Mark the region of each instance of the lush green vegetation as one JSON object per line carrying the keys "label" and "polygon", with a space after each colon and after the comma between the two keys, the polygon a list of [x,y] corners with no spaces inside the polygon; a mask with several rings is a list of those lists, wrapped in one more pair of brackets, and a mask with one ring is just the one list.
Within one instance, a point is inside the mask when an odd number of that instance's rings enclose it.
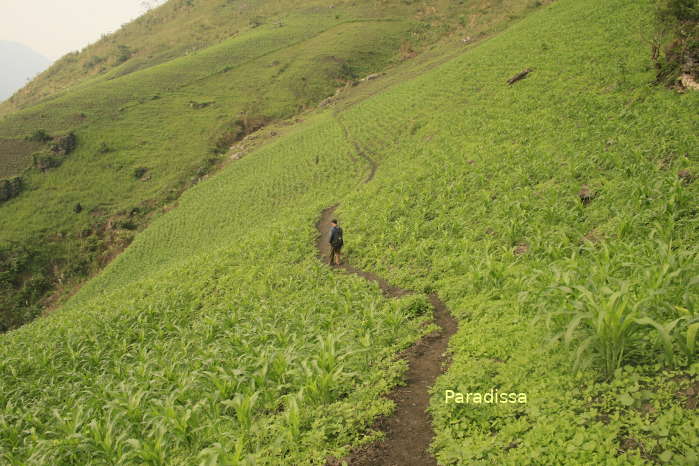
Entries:
{"label": "lush green vegetation", "polygon": [[[630,33],[653,14],[650,0],[559,0],[442,66],[384,90],[373,97],[310,116],[300,125],[283,128],[262,147],[184,193],[175,209],[155,219],[130,247],[56,313],[0,337],[0,460],[12,464],[160,463],[280,464],[323,463],[328,454],[340,455],[361,438],[374,415],[390,411],[390,403],[376,398],[399,380],[401,369],[391,356],[422,333],[427,315],[415,316],[409,300],[386,302],[376,288],[357,278],[331,272],[315,259],[313,225],[321,209],[340,201],[348,254],[354,264],[379,273],[407,289],[439,293],[460,320],[460,330],[450,344],[454,363],[434,388],[432,408],[436,433],[433,449],[442,464],[587,464],[696,463],[699,426],[697,415],[696,311],[699,298],[697,190],[699,122],[697,93],[680,94],[650,85],[656,76],[643,38]],[[485,392],[491,389],[527,393],[528,404],[494,405],[444,404],[444,391]],[[86,147],[98,151],[102,142],[136,161],[136,150],[119,144],[115,128],[113,140],[78,130],[79,149],[55,173],[67,174],[89,160]],[[187,114],[188,134],[208,134],[206,112],[216,115],[215,104]],[[356,143],[380,163],[375,180],[362,186],[366,167],[353,151]],[[149,184],[134,182],[115,194],[101,187],[114,205],[133,206],[117,196]],[[148,123],[154,135],[163,123],[145,118],[123,127],[135,132]],[[129,107],[129,112],[158,115],[154,100]],[[197,95],[196,103],[227,98],[212,88]],[[535,71],[511,87],[504,81],[529,66]],[[363,98],[382,86],[369,83],[355,93]],[[189,150],[210,150],[211,137],[199,141]],[[406,63],[394,73],[412,77],[416,69]],[[184,131],[185,122],[166,129],[172,135]],[[180,109],[192,94],[186,97],[165,108]],[[131,178],[141,161],[124,169]]]}
{"label": "lush green vegetation", "polygon": [[[129,244],[137,231],[145,227],[164,205],[172,204],[182,192],[225,162],[228,146],[267,125],[313,107],[337,89],[406,58],[452,32],[480,35],[502,26],[529,8],[526,0],[507,0],[500,7],[480,16],[483,3],[440,0],[427,5],[396,0],[385,2],[337,2],[331,6],[312,1],[296,4],[266,1],[249,3],[203,0],[190,5],[173,0],[77,55],[67,57],[24,90],[9,113],[0,120],[0,149],[11,149],[0,159],[0,176],[22,175],[23,194],[0,206],[0,258],[19,256],[41,244],[48,244],[37,256],[48,260],[23,269],[14,264],[12,274],[1,276],[0,289],[8,289],[2,299],[9,304],[0,311],[0,331],[24,322],[26,318],[55,305]],[[55,157],[21,141],[41,130],[53,136],[75,131],[78,148],[69,158]],[[106,72],[92,76],[83,69],[85,63],[112,50],[129,58],[103,62]],[[463,24],[457,13],[472,19]],[[36,307],[37,312],[26,312],[26,307]],[[35,287],[46,280],[50,286]],[[68,91],[53,92],[69,85]],[[39,273],[41,281],[30,279]]]}
{"label": "lush green vegetation", "polygon": [[[434,388],[435,451],[443,463],[557,464],[666,462],[696,464],[699,427],[692,399],[697,373],[695,340],[699,291],[697,184],[690,179],[699,170],[697,94],[681,95],[649,86],[655,76],[640,38],[627,33],[652,13],[650,2],[560,1],[534,15],[458,59],[339,115],[357,141],[382,162],[375,183],[345,200],[339,214],[354,233],[347,252],[368,269],[375,270],[404,287],[438,292],[459,315],[462,327],[452,343],[454,365]],[[443,391],[485,392],[491,389],[528,393],[527,405],[445,405]],[[535,69],[528,78],[508,88],[504,81],[527,66]],[[379,124],[366,124],[371,115],[382,115]]]}
{"label": "lush green vegetation", "polygon": [[[337,7],[329,8],[325,1],[307,0],[299,7],[298,3],[287,1],[269,1],[241,2],[225,0],[173,0],[125,25],[113,34],[107,34],[99,41],[83,49],[66,55],[26,87],[0,106],[0,115],[29,106],[86,82],[103,82],[179,58],[195,54],[199,51],[234,38],[244,38],[255,33],[255,29],[285,28],[299,21],[299,14],[303,15],[309,26],[318,19],[326,21],[344,21],[362,17],[374,18],[394,15],[403,17],[413,8],[401,7],[400,2],[392,2],[391,8],[381,9],[366,1],[358,7],[347,2],[337,2]],[[309,33],[313,35],[313,28],[309,28]],[[279,40],[278,45],[283,46],[284,42]]]}
{"label": "lush green vegetation", "polygon": [[[33,260],[33,267],[12,267],[13,273],[3,277],[4,301],[10,303],[2,309],[2,327],[11,328],[39,311],[26,312],[28,295],[31,307],[49,305],[53,290],[65,293],[126,246],[162,204],[174,201],[182,191],[224,161],[228,146],[270,121],[286,117],[334,92],[339,83],[381,68],[391,59],[409,25],[399,21],[341,22],[331,19],[309,17],[287,22],[284,28],[260,27],[243,37],[232,39],[205,51],[110,81],[95,83],[6,117],[0,124],[0,133],[7,137],[32,137],[39,125],[50,134],[59,134],[75,127],[79,143],[77,150],[66,159],[47,154],[24,155],[34,167],[22,173],[23,195],[3,204],[0,220],[0,256],[15,256],[43,242],[48,246],[37,257],[47,259],[42,265]],[[70,264],[91,257],[95,259],[88,267],[74,267]],[[370,43],[374,53],[365,56]],[[80,203],[82,210],[76,213],[74,207]]]}
{"label": "lush green vegetation", "polygon": [[31,83],[7,101],[0,104],[0,116],[24,108],[88,82],[103,82],[198,52],[232,38],[244,38],[260,29],[285,28],[299,21],[310,24],[316,21],[345,22],[360,19],[413,19],[417,27],[412,36],[406,37],[406,48],[418,48],[450,32],[470,34],[474,38],[500,24],[518,16],[531,7],[550,0],[535,2],[520,0],[431,0],[427,1],[399,0],[372,1],[340,0],[329,3],[323,0],[305,0],[298,2],[287,0],[241,2],[230,0],[170,0],[87,47],[66,55]]}
{"label": "lush green vegetation", "polygon": [[185,193],[179,208],[154,223],[103,274],[83,288],[66,309],[3,336],[0,362],[0,460],[8,464],[179,463],[236,464],[254,460],[267,464],[283,456],[295,464],[318,460],[354,441],[373,417],[391,407],[377,396],[398,380],[402,364],[392,362],[394,354],[427,328],[419,324],[430,316],[413,316],[410,299],[390,303],[362,279],[335,275],[315,258],[312,241],[314,220],[320,208],[355,187],[365,168],[350,161],[350,147],[337,123],[325,116],[231,166],[225,172]]}

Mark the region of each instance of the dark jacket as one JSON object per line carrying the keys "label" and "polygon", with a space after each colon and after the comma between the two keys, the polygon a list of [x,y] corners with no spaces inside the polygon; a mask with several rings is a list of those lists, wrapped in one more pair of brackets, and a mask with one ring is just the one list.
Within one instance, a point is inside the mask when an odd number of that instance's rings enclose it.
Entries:
{"label": "dark jacket", "polygon": [[333,247],[338,248],[342,247],[343,243],[343,233],[342,228],[338,226],[334,226],[331,231],[329,242]]}

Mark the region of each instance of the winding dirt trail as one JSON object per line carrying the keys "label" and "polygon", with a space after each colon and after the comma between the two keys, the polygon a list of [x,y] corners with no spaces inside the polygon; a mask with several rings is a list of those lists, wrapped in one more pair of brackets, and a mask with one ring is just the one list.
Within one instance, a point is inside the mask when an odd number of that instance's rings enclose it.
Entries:
{"label": "winding dirt trail", "polygon": [[[393,390],[387,397],[396,403],[396,409],[392,415],[378,420],[374,427],[384,432],[385,436],[383,440],[354,451],[347,457],[340,460],[329,460],[327,465],[339,465],[344,461],[353,466],[422,466],[437,465],[436,461],[427,450],[433,438],[433,433],[430,416],[427,411],[430,397],[429,390],[438,376],[442,373],[447,361],[445,355],[450,337],[457,331],[457,324],[446,306],[436,294],[430,294],[429,299],[434,309],[435,322],[441,329],[424,337],[401,354],[402,358],[408,361],[409,367],[404,385]],[[391,285],[383,277],[357,268],[345,262],[337,268],[377,283],[384,295],[391,298],[401,297],[413,292]],[[323,210],[316,225],[319,235],[316,242],[319,258],[327,263],[330,250],[328,240],[331,220],[338,205],[334,205]],[[353,142],[358,154],[370,164],[370,171],[363,182],[365,184],[372,180],[377,168],[377,163],[363,151],[357,143]],[[346,129],[342,124],[348,140],[352,141]]]}

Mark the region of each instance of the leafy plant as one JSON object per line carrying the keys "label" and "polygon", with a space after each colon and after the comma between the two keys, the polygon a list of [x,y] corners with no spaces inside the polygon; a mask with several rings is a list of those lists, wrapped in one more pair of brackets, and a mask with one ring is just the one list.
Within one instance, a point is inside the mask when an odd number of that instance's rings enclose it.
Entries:
{"label": "leafy plant", "polygon": [[564,339],[567,344],[575,341],[579,329],[583,334],[582,339],[577,342],[576,359],[576,367],[583,365],[587,355],[596,365],[600,366],[605,377],[611,378],[620,367],[634,357],[634,352],[639,350],[638,346],[643,325],[653,325],[653,320],[646,318],[638,319],[638,303],[631,303],[628,283],[624,283],[618,291],[600,290],[600,295],[596,296],[589,290],[581,286],[575,287],[580,293],[580,299],[576,300],[573,305],[576,309],[564,333]]}

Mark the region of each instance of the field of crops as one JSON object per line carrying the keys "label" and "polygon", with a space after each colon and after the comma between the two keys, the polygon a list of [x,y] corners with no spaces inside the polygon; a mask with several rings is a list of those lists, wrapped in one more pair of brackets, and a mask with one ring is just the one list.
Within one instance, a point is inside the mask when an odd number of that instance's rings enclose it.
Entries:
{"label": "field of crops", "polygon": [[[392,356],[429,329],[409,298],[390,302],[364,280],[331,271],[314,258],[314,223],[322,209],[338,202],[351,262],[416,292],[437,292],[461,323],[450,345],[453,363],[433,389],[434,452],[441,464],[697,464],[699,433],[696,345],[699,263],[698,183],[678,173],[699,173],[699,97],[650,86],[653,74],[642,38],[633,34],[648,16],[649,0],[559,0],[442,66],[341,111],[315,114],[184,194],[177,208],[157,219],[133,244],[59,311],[0,338],[0,462],[12,464],[322,464],[328,455],[342,455],[359,440],[376,415],[390,411],[390,402],[376,397],[400,381],[402,366]],[[501,405],[445,404],[444,391],[485,392],[491,389],[527,394],[527,403]],[[380,163],[374,181],[361,185],[368,168],[355,152],[355,143]],[[530,77],[509,87],[506,80],[529,66]]]}
{"label": "field of crops", "polygon": [[[699,171],[699,96],[649,87],[653,77],[641,38],[631,34],[648,15],[649,2],[560,1],[445,66],[354,107],[340,117],[360,146],[367,148],[380,163],[376,181],[344,200],[338,215],[354,233],[347,252],[364,268],[374,270],[406,288],[438,292],[461,319],[461,330],[453,340],[454,365],[435,387],[432,406],[437,434],[434,449],[442,463],[564,464],[668,462],[695,465],[699,454],[699,419],[696,415],[696,340],[699,297],[699,221],[697,214],[698,186],[680,175]],[[528,394],[527,405],[445,405],[445,391],[486,392],[491,389]],[[534,70],[528,78],[510,87],[504,81],[529,66]]]}
{"label": "field of crops", "polygon": [[413,316],[410,301],[388,303],[374,287],[359,279],[335,275],[315,258],[312,245],[313,223],[321,207],[355,187],[365,167],[351,163],[350,148],[337,124],[327,116],[231,167],[219,176],[190,190],[181,200],[180,207],[158,221],[98,278],[87,285],[66,309],[2,337],[0,372],[0,462],[12,464],[162,463],[173,464],[236,464],[256,459],[266,465],[283,456],[294,462],[318,460],[357,440],[358,433],[376,414],[387,411],[391,405],[377,397],[399,378],[403,365],[392,361],[392,355],[426,329],[419,324],[429,316]]}

